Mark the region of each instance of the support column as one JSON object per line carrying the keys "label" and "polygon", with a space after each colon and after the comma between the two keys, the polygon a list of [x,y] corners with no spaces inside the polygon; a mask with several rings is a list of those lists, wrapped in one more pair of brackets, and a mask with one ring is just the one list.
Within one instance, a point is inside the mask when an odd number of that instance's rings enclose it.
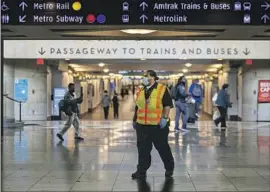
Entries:
{"label": "support column", "polygon": [[234,121],[238,121],[239,117],[238,119],[238,69],[236,68],[231,68],[229,72],[228,73],[228,81],[229,87],[228,92],[230,96],[230,100],[233,104],[231,109],[230,107],[228,110],[228,115],[230,120]]}
{"label": "support column", "polygon": [[[3,86],[3,93],[1,94],[8,94],[8,96],[13,98],[14,96],[14,86],[15,72],[14,67],[15,67],[12,61],[10,60],[5,60],[3,64],[4,66],[4,71],[3,75],[4,75],[3,81],[4,79]],[[14,102],[3,97],[3,99],[4,115],[3,113],[4,118],[15,118],[14,107]]]}

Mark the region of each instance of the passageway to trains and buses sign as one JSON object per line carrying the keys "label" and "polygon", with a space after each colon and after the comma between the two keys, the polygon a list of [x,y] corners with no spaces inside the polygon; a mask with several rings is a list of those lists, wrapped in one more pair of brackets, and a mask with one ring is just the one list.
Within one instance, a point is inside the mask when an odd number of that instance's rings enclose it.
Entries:
{"label": "passageway to trains and buses sign", "polygon": [[226,41],[204,40],[200,41],[182,40],[174,40],[170,41],[160,40],[148,40],[144,41],[128,40],[130,41],[118,40],[101,41],[95,40],[4,40],[4,58],[15,59],[15,58],[28,59],[40,58],[49,59],[114,59],[167,59],[215,59],[219,58],[228,59],[270,59],[270,41]]}
{"label": "passageway to trains and buses sign", "polygon": [[178,0],[59,0],[55,1],[47,0],[3,0],[1,3],[1,21],[3,25],[150,25],[148,24],[157,25],[270,25],[270,1],[258,0],[195,0],[184,1]]}

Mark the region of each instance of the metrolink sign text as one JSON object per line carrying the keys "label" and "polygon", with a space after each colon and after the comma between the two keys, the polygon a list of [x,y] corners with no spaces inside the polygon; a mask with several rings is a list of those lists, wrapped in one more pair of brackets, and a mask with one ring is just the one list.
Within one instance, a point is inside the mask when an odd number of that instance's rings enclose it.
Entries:
{"label": "metrolink sign text", "polygon": [[37,58],[52,59],[120,59],[195,59],[215,59],[219,58],[226,59],[270,59],[270,41],[192,41],[186,40],[164,41],[119,41],[113,40],[109,41],[83,40],[51,40],[47,41],[39,40],[24,40],[20,41],[10,40],[6,40],[4,43],[4,58],[15,59],[33,59]]}

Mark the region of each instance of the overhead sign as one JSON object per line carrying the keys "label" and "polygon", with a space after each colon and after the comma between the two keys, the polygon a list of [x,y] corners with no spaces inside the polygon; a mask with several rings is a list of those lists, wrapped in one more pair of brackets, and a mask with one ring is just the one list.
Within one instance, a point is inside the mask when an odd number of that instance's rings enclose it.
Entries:
{"label": "overhead sign", "polygon": [[25,102],[28,100],[28,79],[17,79],[15,80],[14,89],[14,99],[18,101]]}
{"label": "overhead sign", "polygon": [[74,59],[185,59],[183,58],[192,59],[215,59],[219,58],[228,59],[270,59],[270,41],[224,41],[204,40],[200,41],[182,40],[154,40],[138,41],[134,40],[126,41],[111,40],[107,41],[89,40],[4,40],[4,58],[8,58],[13,59],[17,58],[34,59],[38,58],[51,59],[67,59],[65,58]]}
{"label": "overhead sign", "polygon": [[258,92],[258,102],[261,103],[270,103],[270,80],[259,80],[258,85],[259,83]]}
{"label": "overhead sign", "polygon": [[2,24],[7,25],[70,25],[91,25],[95,24],[100,25],[104,24],[109,25],[150,25],[148,24],[157,25],[270,25],[270,19],[269,14],[270,1],[260,0],[250,0],[246,1],[238,0],[233,1],[229,0],[218,1],[214,0],[195,0],[191,1],[173,0],[169,1],[163,0],[142,0],[138,1],[130,0],[115,1],[109,0],[63,0],[59,1],[43,0],[44,1],[36,0],[7,0],[1,2],[1,8]]}

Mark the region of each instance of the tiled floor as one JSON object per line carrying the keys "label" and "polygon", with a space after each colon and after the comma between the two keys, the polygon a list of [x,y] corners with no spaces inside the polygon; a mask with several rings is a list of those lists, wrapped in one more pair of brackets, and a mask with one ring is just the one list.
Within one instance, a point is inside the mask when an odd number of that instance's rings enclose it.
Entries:
{"label": "tiled floor", "polygon": [[61,144],[55,135],[63,125],[64,122],[33,122],[40,125],[25,126],[22,130],[5,129],[5,136],[3,141],[2,182],[2,191],[165,191],[266,191],[270,191],[270,161],[269,157],[270,137],[270,123],[262,123],[228,122],[229,129],[224,133],[214,128],[211,121],[200,121],[197,126],[190,126],[191,133],[183,134],[173,132],[173,122],[169,138],[170,144],[175,160],[175,171],[174,180],[165,181],[163,165],[156,150],[152,150],[152,165],[148,172],[147,181],[133,181],[130,177],[131,173],[135,170],[137,161],[136,136],[130,121],[97,121],[83,120],[81,128],[82,134],[85,138],[84,142],[73,142],[74,131],[72,127],[64,137],[65,141]]}

